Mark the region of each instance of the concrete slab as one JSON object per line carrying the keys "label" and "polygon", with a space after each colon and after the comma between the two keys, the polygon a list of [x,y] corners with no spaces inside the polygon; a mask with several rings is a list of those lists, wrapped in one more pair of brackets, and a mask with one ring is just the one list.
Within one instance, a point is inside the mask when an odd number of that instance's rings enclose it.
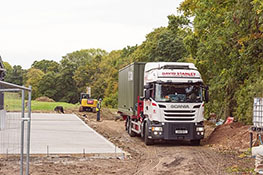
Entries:
{"label": "concrete slab", "polygon": [[[87,153],[123,153],[121,149],[118,148],[113,144],[102,136],[96,132],[75,115],[73,114],[62,114],[32,113],[31,132],[31,154],[47,154],[47,152],[50,154],[82,154],[84,150],[86,154]],[[13,140],[10,137],[9,140]]]}

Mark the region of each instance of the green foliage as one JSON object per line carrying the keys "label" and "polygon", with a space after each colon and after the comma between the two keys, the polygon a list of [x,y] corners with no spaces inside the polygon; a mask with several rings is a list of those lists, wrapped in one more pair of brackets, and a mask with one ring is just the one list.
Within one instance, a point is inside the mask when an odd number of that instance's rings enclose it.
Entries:
{"label": "green foliage", "polygon": [[45,96],[54,99],[55,101],[59,101],[60,100],[57,94],[58,94],[57,83],[58,74],[57,74],[53,72],[49,72],[44,75],[39,83],[38,90],[41,95],[41,96]]}
{"label": "green foliage", "polygon": [[146,40],[139,46],[138,47],[131,56],[134,62],[135,61],[153,62],[156,61],[178,61],[178,60],[187,56],[187,52],[184,46],[183,40],[183,36],[186,32],[180,28],[178,28],[187,22],[181,19],[177,19],[177,17],[173,16],[169,16],[169,26],[167,27],[163,27],[155,29],[155,30],[146,36]]}
{"label": "green foliage", "polygon": [[5,79],[6,82],[13,83],[19,85],[23,85],[24,83],[24,77],[26,73],[26,71],[22,69],[22,67],[18,65],[12,66],[14,67],[10,69],[11,66],[7,63],[4,62],[4,66],[6,66],[6,70],[7,70],[6,74]]}
{"label": "green foliage", "polygon": [[60,73],[57,80],[57,86],[60,90],[58,94],[60,101],[64,101],[68,102],[75,103],[79,100],[79,94],[86,91],[86,87],[88,86],[92,87],[92,94],[93,98],[103,97],[103,84],[104,80],[99,78],[101,72],[100,63],[102,61],[102,57],[108,53],[104,50],[98,49],[88,49],[86,50],[82,50],[78,51],[68,54],[61,59]]}
{"label": "green foliage", "polygon": [[34,68],[38,69],[44,72],[45,73],[52,72],[56,72],[56,74],[59,70],[59,64],[57,62],[50,60],[52,61],[48,60],[42,60],[40,61],[35,61],[32,65],[31,67]]}
{"label": "green foliage", "polygon": [[186,16],[195,16],[193,23],[194,30],[187,35],[184,39],[185,46],[191,57],[195,59],[198,67],[206,83],[210,85],[211,100],[207,107],[206,114],[214,112],[219,116],[223,118],[233,115],[236,119],[245,123],[251,123],[253,99],[253,97],[259,96],[262,97],[262,78],[258,75],[262,75],[263,55],[263,5],[262,1],[254,0],[245,0],[241,1],[231,0],[227,1],[185,0],[181,5],[180,9]]}
{"label": "green foliage", "polygon": [[79,100],[77,92],[76,84],[73,78],[76,67],[75,65],[74,67],[74,63],[69,60],[65,59],[64,58],[61,62],[60,73],[59,73],[57,78],[56,79],[56,89],[58,90],[56,95],[57,97],[56,99],[60,101],[72,103],[75,103]]}
{"label": "green foliage", "polygon": [[66,62],[64,61],[69,61],[72,65],[73,67],[74,65],[74,70],[76,70],[78,66],[86,65],[87,64],[91,62],[92,62],[93,59],[98,56],[102,56],[107,54],[107,52],[101,49],[83,49],[83,50],[72,52],[74,53],[70,53],[65,56],[63,56],[63,60],[62,58],[61,63]]}
{"label": "green foliage", "polygon": [[6,70],[7,71],[12,71],[12,66],[7,62],[3,62],[4,67]]}
{"label": "green foliage", "polygon": [[104,105],[111,108],[117,108],[118,102],[118,93],[117,90],[114,94],[110,94],[110,95],[103,99],[103,105]]}
{"label": "green foliage", "polygon": [[22,107],[21,98],[21,94],[12,92],[6,92],[4,95],[4,105],[5,105],[4,107],[6,111],[21,111]]}
{"label": "green foliage", "polygon": [[26,85],[27,86],[31,85],[32,87],[32,99],[34,99],[40,96],[39,89],[39,82],[41,82],[42,78],[44,75],[44,74],[41,70],[33,68],[32,68],[30,69],[29,69],[26,75],[27,78]]}

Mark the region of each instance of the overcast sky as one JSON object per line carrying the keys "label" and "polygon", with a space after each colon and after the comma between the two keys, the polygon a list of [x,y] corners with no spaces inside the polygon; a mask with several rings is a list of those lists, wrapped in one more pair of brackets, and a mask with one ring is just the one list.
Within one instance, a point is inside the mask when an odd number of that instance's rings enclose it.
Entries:
{"label": "overcast sky", "polygon": [[109,51],[121,49],[127,46],[132,46],[136,44],[140,44],[145,40],[145,36],[156,28],[163,26],[167,26],[168,21],[167,16],[171,14],[177,14],[177,8],[183,0],[40,0],[6,0],[0,2],[0,54],[3,60],[13,65],[20,65],[25,69],[29,68],[34,61],[44,59],[60,61],[64,55],[80,49],[99,48]]}

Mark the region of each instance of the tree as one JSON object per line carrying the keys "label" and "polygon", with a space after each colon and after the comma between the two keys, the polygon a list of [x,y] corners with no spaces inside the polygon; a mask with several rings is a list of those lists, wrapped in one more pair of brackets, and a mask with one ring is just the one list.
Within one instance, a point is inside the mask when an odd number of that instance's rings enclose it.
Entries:
{"label": "tree", "polygon": [[57,80],[58,78],[56,73],[54,72],[49,72],[44,75],[39,83],[38,91],[41,96],[45,96],[51,98],[56,101],[58,101],[60,100],[58,96],[59,89],[57,87]]}
{"label": "tree", "polygon": [[7,70],[5,80],[7,82],[19,85],[23,85],[24,83],[23,84],[24,77],[26,73],[26,71],[22,69],[22,67],[18,65],[13,66],[13,67],[11,70],[10,67],[7,65],[9,64],[4,64],[7,66]]}
{"label": "tree", "polygon": [[57,76],[56,80],[57,80],[56,84],[57,94],[57,98],[60,102],[61,101],[72,103],[76,103],[78,100],[78,94],[76,84],[73,78],[76,67],[75,68],[74,63],[70,62],[70,60],[64,59],[61,60],[60,70],[59,74]]}
{"label": "tree", "polygon": [[35,61],[32,65],[31,67],[34,68],[38,69],[44,72],[45,73],[52,72],[56,72],[56,74],[59,70],[59,64],[56,62],[52,60],[42,60],[40,61]]}
{"label": "tree", "polygon": [[84,50],[77,51],[70,53],[65,56],[64,55],[62,60],[67,60],[71,62],[74,67],[74,69],[77,69],[78,66],[82,66],[87,64],[88,63],[92,61],[92,59],[96,57],[97,56],[102,56],[107,54],[108,53],[104,50],[100,49],[82,49]]}
{"label": "tree", "polygon": [[33,68],[30,68],[27,73],[26,76],[27,77],[26,86],[32,86],[32,99],[34,99],[40,96],[39,89],[39,84],[41,81],[44,75],[44,74],[41,70]]}
{"label": "tree", "polygon": [[185,38],[185,42],[187,50],[196,61],[198,67],[202,74],[205,78],[205,82],[210,85],[211,101],[208,106],[207,115],[211,112],[216,112],[220,117],[224,118],[228,116],[235,116],[236,119],[247,123],[251,122],[252,104],[252,98],[263,93],[258,87],[262,85],[262,80],[259,76],[262,72],[262,66],[263,62],[262,58],[263,34],[263,5],[262,1],[254,0],[246,0],[240,1],[236,0],[226,1],[186,0],[182,3],[180,8],[186,16],[194,16],[194,29],[193,33]]}
{"label": "tree", "polygon": [[169,23],[168,27],[161,27],[156,29],[152,32],[148,34],[147,33],[146,39],[134,52],[131,56],[134,62],[135,61],[143,61],[147,62],[156,61],[170,61],[174,62],[179,60],[182,59],[188,55],[187,51],[185,48],[183,40],[186,34],[187,34],[187,30],[183,27],[188,25],[189,21],[188,19],[182,16],[178,16],[170,15],[169,17],[168,15]]}
{"label": "tree", "polygon": [[7,71],[12,71],[12,66],[7,62],[3,62],[4,67],[6,70]]}

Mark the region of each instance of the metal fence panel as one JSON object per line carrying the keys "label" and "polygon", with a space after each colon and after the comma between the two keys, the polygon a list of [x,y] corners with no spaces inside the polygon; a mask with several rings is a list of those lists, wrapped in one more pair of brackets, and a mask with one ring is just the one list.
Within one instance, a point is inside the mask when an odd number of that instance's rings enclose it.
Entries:
{"label": "metal fence panel", "polygon": [[[20,86],[6,82],[0,81],[0,102],[1,100],[0,107],[0,151],[1,157],[9,158],[9,155],[16,156],[20,156],[20,170],[15,171],[22,175],[25,173],[27,175],[29,174],[29,166],[30,144],[30,136],[31,114],[31,87],[27,88],[23,86]],[[26,171],[24,172],[24,167]]]}
{"label": "metal fence panel", "polygon": [[254,127],[263,127],[263,98],[254,98],[253,113],[253,123]]}

